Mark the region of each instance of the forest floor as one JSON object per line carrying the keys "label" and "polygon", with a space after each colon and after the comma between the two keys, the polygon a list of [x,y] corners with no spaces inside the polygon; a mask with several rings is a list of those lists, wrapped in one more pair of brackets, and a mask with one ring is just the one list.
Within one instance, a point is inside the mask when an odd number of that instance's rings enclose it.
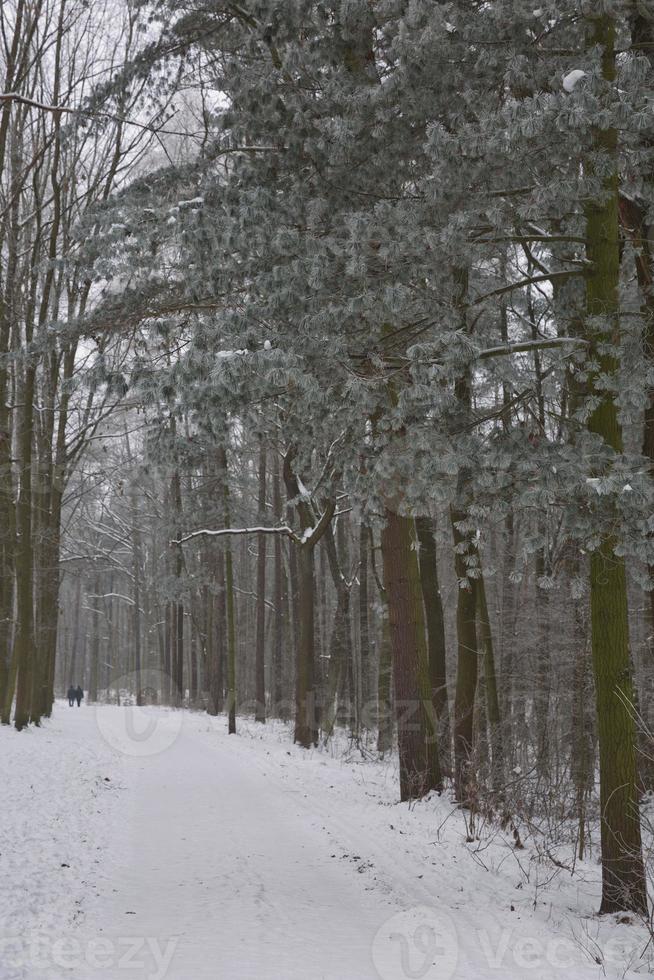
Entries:
{"label": "forest floor", "polygon": [[74,707],[58,702],[53,719],[38,730],[0,732],[0,980],[97,980],[402,980],[599,978],[640,977],[650,972],[652,949],[645,924],[594,915],[599,903],[599,869],[594,856],[571,873],[538,852],[534,842],[517,851],[510,836],[487,824],[471,844],[463,815],[444,797],[434,796],[413,806],[399,803],[395,763],[366,758],[337,741],[332,748],[305,752],[293,746],[285,725],[241,723],[238,737],[226,735],[224,718],[158,708]]}

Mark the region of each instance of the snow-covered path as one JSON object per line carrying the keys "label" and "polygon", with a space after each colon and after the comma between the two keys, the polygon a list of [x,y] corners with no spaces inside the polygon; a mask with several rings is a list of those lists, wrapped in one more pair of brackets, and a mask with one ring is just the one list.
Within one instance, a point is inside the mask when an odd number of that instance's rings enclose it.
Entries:
{"label": "snow-covered path", "polygon": [[[130,791],[111,831],[110,852],[104,864],[100,899],[89,912],[86,928],[90,936],[101,935],[126,950],[125,936],[150,939],[133,957],[153,970],[155,955],[175,951],[166,977],[173,980],[274,977],[307,980],[379,977],[371,963],[371,943],[376,931],[392,911],[383,895],[363,906],[363,888],[357,876],[332,857],[329,838],[322,828],[324,818],[303,793],[269,778],[270,767],[256,752],[244,755],[242,743],[217,730],[211,740],[195,728],[192,721],[184,725],[172,745],[152,757],[126,759],[125,775]],[[145,977],[144,967],[123,965],[120,977]],[[107,724],[122,722],[117,711]],[[166,721],[174,726],[181,715],[174,715]]]}
{"label": "snow-covered path", "polygon": [[224,718],[157,708],[86,707],[79,710],[59,704],[53,720],[37,731],[0,730],[0,881],[0,980],[354,980],[524,980],[635,978],[648,973],[644,927],[596,917],[599,875],[595,860],[579,867],[573,876],[531,850],[515,852],[511,839],[489,826],[469,844],[464,819],[444,798],[433,797],[410,807],[397,803],[396,764],[336,752],[299,750],[284,725],[239,722],[239,736],[227,736]]}

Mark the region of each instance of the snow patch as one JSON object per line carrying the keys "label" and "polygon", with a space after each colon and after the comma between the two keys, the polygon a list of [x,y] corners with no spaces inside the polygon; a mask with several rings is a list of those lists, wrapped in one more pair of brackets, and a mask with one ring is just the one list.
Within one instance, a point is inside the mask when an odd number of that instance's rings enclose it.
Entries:
{"label": "snow patch", "polygon": [[563,77],[563,89],[568,93],[572,93],[580,80],[588,74],[585,71],[580,69],[574,69]]}

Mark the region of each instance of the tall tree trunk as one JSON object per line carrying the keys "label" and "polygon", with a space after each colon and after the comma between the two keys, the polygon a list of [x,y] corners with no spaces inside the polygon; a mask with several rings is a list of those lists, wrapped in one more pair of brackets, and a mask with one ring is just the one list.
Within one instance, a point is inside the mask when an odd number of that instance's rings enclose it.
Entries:
{"label": "tall tree trunk", "polygon": [[[258,538],[257,573],[257,610],[256,633],[255,670],[255,721],[262,723],[266,721],[265,694],[265,633],[266,611],[265,597],[266,583],[266,535],[260,534]],[[260,437],[258,510],[260,526],[266,526],[266,449],[263,437]]]}
{"label": "tall tree trunk", "polygon": [[467,519],[467,513],[451,508],[451,518],[455,548],[455,569],[458,583],[456,621],[457,627],[457,672],[454,709],[455,792],[457,801],[464,806],[473,806],[476,797],[475,780],[473,769],[473,740],[474,708],[478,677],[478,655],[476,621],[476,579],[470,577],[466,559],[471,553],[471,545],[468,537],[458,526]]}
{"label": "tall tree trunk", "polygon": [[350,594],[350,589],[340,589],[337,594],[337,602],[330,639],[328,680],[322,719],[322,729],[325,736],[330,737],[333,731],[338,709],[337,705],[339,693],[342,687],[342,683],[348,656],[348,645],[347,638],[350,628],[349,614]]}
{"label": "tall tree trunk", "polygon": [[[141,706],[144,702],[144,698],[142,674],[142,632],[141,613],[142,591],[142,544],[139,520],[139,510],[133,472],[129,496],[131,528],[132,560],[133,590],[133,620],[132,624],[134,641],[134,676],[136,695],[136,705]],[[133,464],[127,421],[125,419],[125,444],[127,459],[131,469]],[[181,511],[181,499],[178,505]]]}
{"label": "tall tree trunk", "polygon": [[516,666],[515,661],[516,643],[515,639],[517,607],[515,585],[513,580],[515,556],[515,527],[513,510],[507,514],[504,526],[504,545],[502,571],[500,640],[501,646],[500,695],[500,712],[505,724],[505,753],[509,768],[513,768],[515,756],[515,735],[513,722],[515,677]]}
{"label": "tall tree trunk", "polygon": [[178,601],[175,605],[175,680],[174,688],[175,692],[175,703],[179,706],[184,704],[185,696],[184,648],[184,631],[185,611],[183,601]]}
{"label": "tall tree trunk", "polygon": [[170,600],[165,603],[164,610],[164,633],[163,656],[163,702],[168,705],[172,703],[172,681],[173,675],[174,641],[173,636],[174,632],[173,617],[174,603]]}
{"label": "tall tree trunk", "polygon": [[[273,574],[273,603],[274,609],[273,620],[272,671],[272,696],[273,710],[276,715],[280,716],[281,712],[283,692],[282,683],[282,661],[285,605],[283,599],[283,582],[282,537],[279,533],[273,536],[274,559]],[[275,520],[280,524],[282,519],[282,505],[278,448],[275,443],[273,451],[273,511]]]}
{"label": "tall tree trunk", "polygon": [[[236,633],[233,558],[231,547],[228,536],[225,551],[225,605],[227,644],[227,690],[228,734],[236,734],[236,701],[237,697],[236,680]],[[224,527],[230,528],[230,504],[226,448],[222,446],[219,454],[223,483]]]}
{"label": "tall tree trunk", "polygon": [[343,525],[337,527],[338,549],[331,527],[324,534],[324,543],[333,582],[336,592],[337,602],[331,634],[328,681],[324,702],[325,717],[323,721],[323,731],[327,736],[331,735],[336,717],[343,724],[349,725],[353,736],[357,736],[356,720],[357,713],[353,703],[354,694],[353,671],[353,656],[350,611],[351,589],[352,583],[347,581],[343,574],[341,562],[345,559],[343,548]]}
{"label": "tall tree trunk", "polygon": [[438,577],[437,554],[433,523],[431,517],[417,517],[415,522],[419,548],[419,567],[427,630],[430,681],[432,693],[432,700],[438,721],[439,747],[441,762],[445,771],[449,771],[451,767],[450,754],[450,729],[446,663],[446,647],[443,609]]}
{"label": "tall tree trunk", "polygon": [[296,688],[295,692],[296,712],[294,741],[307,748],[318,742],[318,728],[316,714],[316,703],[314,654],[314,548],[302,545],[297,547],[298,596],[297,603],[298,625],[298,652],[296,668]]}
{"label": "tall tree trunk", "polygon": [[[654,227],[650,219],[647,204],[626,196],[620,199],[620,214],[623,228],[633,241],[637,277],[642,295],[642,312],[644,320],[643,342],[644,354],[651,368],[654,364]],[[654,72],[654,10],[648,9],[646,4],[634,3],[631,18],[632,49],[649,60],[650,68]],[[642,453],[649,462],[650,475],[654,478],[654,384],[649,384],[643,419]],[[654,658],[654,588],[648,592],[650,643],[650,658]],[[645,198],[650,199],[654,186],[654,166],[649,162],[645,167],[643,177],[648,193]],[[642,141],[647,153],[646,160],[651,161],[654,142],[650,127],[645,133]],[[654,566],[649,567],[650,578],[654,581]]]}
{"label": "tall tree trunk", "polygon": [[423,797],[433,789],[441,790],[442,786],[435,719],[432,706],[422,593],[416,549],[415,526],[412,518],[401,516],[387,507],[385,511],[385,525],[381,537],[385,587],[388,597],[389,615],[399,750],[401,800],[408,800]]}
{"label": "tall tree trunk", "polygon": [[538,775],[548,779],[549,768],[549,747],[550,739],[549,720],[551,677],[551,661],[549,639],[549,592],[539,586],[547,571],[544,550],[540,549],[537,554],[535,564],[536,642],[535,650],[536,662],[534,699],[536,727],[536,758]]}
{"label": "tall tree trunk", "polygon": [[[7,407],[7,372],[3,362],[0,366],[0,723],[9,725],[15,684],[15,668],[13,652],[14,561],[15,545],[15,510],[11,464],[11,437],[9,415]],[[4,351],[6,343],[2,334],[2,319],[0,315],[0,351]],[[0,310],[3,304],[0,296]]]}
{"label": "tall tree trunk", "polygon": [[197,705],[199,697],[199,650],[201,647],[201,638],[199,630],[196,625],[193,609],[197,609],[197,600],[191,600],[191,606],[189,647],[190,701],[191,706]]}
{"label": "tall tree trunk", "polygon": [[222,711],[224,707],[226,686],[227,634],[227,598],[225,553],[221,550],[218,556],[217,575],[216,618],[216,632],[215,636],[216,648],[216,673],[215,686],[216,706],[218,711]]}
{"label": "tall tree trunk", "polygon": [[359,637],[361,692],[362,717],[364,721],[370,714],[370,705],[373,688],[372,659],[371,652],[369,610],[370,603],[369,594],[369,527],[362,521],[359,528],[359,578],[358,601]]}
{"label": "tall tree trunk", "polygon": [[144,696],[142,674],[142,640],[141,617],[142,588],[141,581],[142,555],[141,537],[138,522],[138,508],[135,493],[132,488],[131,497],[132,539],[133,598],[134,668],[135,675],[136,699],[137,705],[142,705]]}
{"label": "tall tree trunk", "polygon": [[380,754],[384,754],[391,749],[393,741],[394,721],[392,686],[393,663],[387,592],[378,574],[376,560],[376,548],[373,528],[368,528],[369,536],[371,568],[382,605],[381,628],[377,681],[377,703],[376,722],[378,727],[377,750]]}
{"label": "tall tree trunk", "polygon": [[[587,637],[587,595],[574,598],[574,637],[575,655],[573,679],[572,734],[570,750],[572,776],[575,788],[578,829],[577,849],[579,860],[583,860],[585,855],[586,839],[587,802],[593,790],[594,768],[592,728],[588,707],[589,696],[593,694],[589,676],[590,670]],[[578,563],[576,563],[575,574],[579,572]]]}
{"label": "tall tree trunk", "polygon": [[377,699],[377,716],[378,728],[377,751],[382,755],[391,750],[393,742],[393,711],[392,684],[393,666],[388,605],[384,591],[382,622],[382,631],[378,670]]}
{"label": "tall tree trunk", "polygon": [[[636,764],[636,736],[632,710],[633,703],[625,564],[616,550],[616,541],[609,530],[603,530],[599,546],[590,555],[592,656],[596,691],[599,745],[602,864],[602,913],[624,910],[646,913],[647,903],[642,850]],[[587,312],[589,319],[586,330],[591,346],[589,356],[599,365],[588,384],[598,403],[589,420],[589,431],[598,434],[617,453],[622,451],[622,435],[614,395],[601,383],[604,376],[614,377],[619,367],[617,359],[602,346],[619,342],[619,235],[617,130],[612,128],[595,130],[592,154],[602,156],[611,167],[605,177],[603,198],[586,203],[587,271]],[[616,83],[615,22],[609,14],[588,18],[588,46],[602,48],[602,76],[613,89]],[[592,172],[593,156],[585,161],[586,170]]]}
{"label": "tall tree trunk", "polygon": [[225,567],[223,548],[210,548],[210,562],[212,567],[213,583],[216,595],[209,591],[207,598],[207,665],[209,694],[207,712],[211,715],[217,715],[223,710],[224,700],[224,676],[226,612]]}
{"label": "tall tree trunk", "polygon": [[476,581],[475,586],[477,605],[478,641],[483,656],[485,698],[490,740],[491,758],[491,785],[494,793],[500,793],[504,784],[504,737],[499,699],[493,639],[483,574]]}
{"label": "tall tree trunk", "polygon": [[18,537],[15,566],[16,572],[16,600],[17,612],[16,651],[18,673],[14,724],[19,731],[28,724],[32,715],[35,676],[36,672],[34,642],[32,502],[32,457],[33,435],[33,408],[35,396],[35,381],[36,367],[30,358],[25,370],[22,394],[23,402],[19,440],[20,452],[20,487],[17,505],[17,517],[16,522]]}
{"label": "tall tree trunk", "polygon": [[[359,680],[352,634],[352,624],[350,612],[350,600],[343,604],[344,620],[343,619],[344,667],[341,677],[341,689],[340,694],[342,723],[349,727],[352,738],[358,739],[360,730],[360,717],[361,713]],[[332,574],[336,573],[339,584],[336,591],[346,590],[351,594],[353,582],[347,581],[342,569],[349,567],[348,537],[346,531],[346,519],[343,515],[336,521],[336,548],[333,553]],[[325,540],[328,556],[330,551],[328,537],[331,531],[330,527],[326,533]]]}
{"label": "tall tree trunk", "polygon": [[[314,623],[315,605],[314,572],[314,551],[320,537],[329,525],[335,509],[334,500],[329,501],[319,522],[322,528],[320,534],[315,523],[316,518],[311,503],[300,490],[298,478],[293,469],[294,450],[290,448],[284,457],[283,474],[289,500],[294,501],[302,530],[307,535],[303,542],[292,549],[296,562],[296,614],[297,630],[295,708],[296,713],[294,741],[306,748],[317,744],[319,735],[318,708],[316,701],[315,668],[315,638]],[[293,574],[293,562],[290,568]]]}
{"label": "tall tree trunk", "polygon": [[98,702],[98,679],[100,647],[100,612],[99,608],[101,583],[99,574],[96,573],[93,580],[93,606],[91,618],[90,669],[88,697],[89,702],[94,703]]}
{"label": "tall tree trunk", "polygon": [[78,663],[80,614],[81,610],[82,582],[81,576],[78,576],[75,591],[75,595],[73,613],[73,621],[70,639],[71,653],[67,681],[68,685],[76,687],[79,682],[80,665]]}
{"label": "tall tree trunk", "polygon": [[[173,557],[177,595],[173,607],[172,642],[172,691],[174,705],[179,706],[183,704],[185,694],[184,679],[184,604],[181,596],[183,568],[183,554],[181,545],[173,545]],[[172,478],[171,489],[171,500],[175,516],[176,540],[181,537],[182,508],[181,481],[179,470],[175,468]],[[174,436],[176,430],[174,425],[172,431]]]}

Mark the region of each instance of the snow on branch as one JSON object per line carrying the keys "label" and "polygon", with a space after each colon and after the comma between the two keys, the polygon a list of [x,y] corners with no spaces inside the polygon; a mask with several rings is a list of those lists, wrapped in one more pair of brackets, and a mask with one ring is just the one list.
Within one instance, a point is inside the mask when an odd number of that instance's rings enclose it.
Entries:
{"label": "snow on branch", "polygon": [[485,359],[498,356],[529,352],[535,350],[548,349],[570,344],[577,346],[587,346],[589,341],[574,337],[560,337],[541,340],[536,340],[514,343],[505,344],[483,350],[477,355],[478,359]]}
{"label": "snow on branch", "polygon": [[233,535],[266,534],[282,534],[289,537],[297,543],[303,543],[303,539],[298,536],[290,527],[284,525],[275,527],[256,527],[234,528],[226,528],[213,530],[209,529],[200,529],[183,536],[179,539],[175,539],[170,543],[177,544],[182,544],[198,537],[215,537]]}
{"label": "snow on branch", "polygon": [[334,515],[336,501],[330,500],[320,518],[314,526],[305,528],[300,536],[287,525],[272,527],[260,526],[239,528],[205,529],[199,529],[172,541],[172,544],[180,545],[199,537],[240,536],[254,534],[281,534],[288,537],[295,543],[299,545],[313,547],[322,536]]}
{"label": "snow on branch", "polygon": [[126,602],[131,605],[135,605],[134,599],[131,597],[120,593],[112,592],[100,594],[87,593],[87,599],[108,599],[115,598]]}

